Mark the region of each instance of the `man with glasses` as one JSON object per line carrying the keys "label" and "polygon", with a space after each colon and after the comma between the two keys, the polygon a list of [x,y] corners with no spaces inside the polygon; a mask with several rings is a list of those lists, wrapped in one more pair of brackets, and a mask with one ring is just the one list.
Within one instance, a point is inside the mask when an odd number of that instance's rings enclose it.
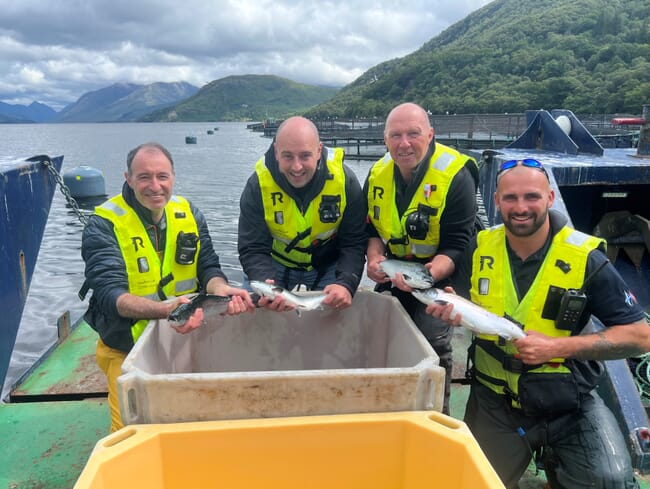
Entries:
{"label": "man with glasses", "polygon": [[385,123],[384,140],[389,152],[372,166],[364,185],[364,192],[368,200],[368,222],[367,275],[377,283],[375,291],[387,291],[396,296],[440,357],[440,365],[446,369],[446,379],[443,412],[449,414],[449,395],[452,370],[451,331],[447,324],[425,313],[425,306],[412,296],[411,289],[400,274],[391,281],[381,269],[381,263],[386,257],[423,263],[438,287],[442,287],[455,268],[455,263],[462,255],[473,233],[476,216],[476,191],[478,172],[475,160],[435,141],[427,112],[421,107],[412,103],[404,103],[394,108],[389,114]]}
{"label": "man with glasses", "polygon": [[[584,487],[637,488],[625,442],[613,415],[594,390],[603,371],[600,361],[636,356],[650,350],[650,329],[643,310],[604,253],[602,240],[570,228],[566,217],[551,208],[555,197],[547,172],[538,160],[507,160],[498,170],[494,199],[504,224],[480,232],[472,242],[458,269],[456,286],[460,292],[469,290],[471,301],[496,314],[509,317],[520,324],[526,333],[524,338],[508,342],[496,336],[476,335],[470,349],[470,356],[473,362],[471,388],[464,419],[507,488],[515,487],[533,457],[544,466],[550,486],[554,488],[580,488]],[[427,312],[457,326],[460,322],[460,314],[449,320],[453,306],[428,305]],[[592,314],[607,327],[602,331],[580,334]]]}

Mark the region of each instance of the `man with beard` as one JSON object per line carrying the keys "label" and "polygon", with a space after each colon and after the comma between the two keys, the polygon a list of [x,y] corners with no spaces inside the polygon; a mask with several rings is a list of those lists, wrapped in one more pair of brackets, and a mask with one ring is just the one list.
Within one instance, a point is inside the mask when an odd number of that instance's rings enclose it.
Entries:
{"label": "man with beard", "polygon": [[[473,302],[498,315],[510,317],[522,326],[528,336],[511,342],[489,335],[476,335],[470,348],[470,356],[473,362],[471,388],[464,419],[507,488],[515,487],[535,453],[536,461],[543,463],[550,486],[554,488],[574,488],[591,487],[628,488],[637,487],[625,441],[613,415],[595,391],[602,369],[600,361],[640,355],[650,350],[650,330],[644,312],[623,280],[603,252],[605,242],[569,227],[565,216],[551,209],[555,197],[546,171],[537,159],[508,160],[500,165],[494,199],[504,224],[478,233],[458,268],[457,289],[468,290]],[[453,305],[429,305],[426,312],[457,326],[461,315],[450,318]],[[581,334],[591,315],[597,317],[605,327]]]}

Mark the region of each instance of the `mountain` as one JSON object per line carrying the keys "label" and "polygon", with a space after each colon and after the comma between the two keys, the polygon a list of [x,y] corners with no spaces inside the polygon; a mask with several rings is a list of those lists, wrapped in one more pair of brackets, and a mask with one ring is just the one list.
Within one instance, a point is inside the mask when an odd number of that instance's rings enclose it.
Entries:
{"label": "mountain", "polygon": [[56,122],[121,122],[134,121],[145,114],[174,104],[195,94],[199,88],[185,82],[169,83],[158,82],[147,85],[142,85],[130,83],[117,83],[101,89],[84,94],[76,102],[65,107],[57,116]]}
{"label": "mountain", "polygon": [[341,117],[372,116],[384,117],[393,106],[405,101],[417,102],[433,113],[489,113],[522,112],[528,109],[567,109],[579,113],[640,113],[643,104],[650,102],[650,27],[646,24],[650,14],[650,3],[646,0],[495,0],[453,25],[409,55],[379,64],[345,87],[335,97],[306,112],[309,117],[337,116]]}
{"label": "mountain", "polygon": [[213,81],[203,87],[193,96],[168,109],[161,110],[143,117],[140,121],[182,121],[195,122],[251,120],[262,120],[269,117],[280,118],[300,113],[334,96],[338,89],[297,83],[287,79],[271,75],[244,75],[242,76],[230,76]]}
{"label": "mountain", "polygon": [[7,104],[0,101],[0,122],[21,122],[25,123],[40,122],[50,122],[55,118],[57,113],[50,106],[36,102],[31,103],[29,106]]}

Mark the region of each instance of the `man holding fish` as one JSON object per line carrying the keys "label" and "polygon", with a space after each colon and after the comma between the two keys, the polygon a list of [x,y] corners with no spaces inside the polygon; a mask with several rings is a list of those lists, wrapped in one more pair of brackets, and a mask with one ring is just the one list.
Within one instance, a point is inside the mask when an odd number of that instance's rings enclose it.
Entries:
{"label": "man holding fish", "polygon": [[[180,320],[174,327],[179,333],[189,333],[203,324],[203,309],[211,298],[219,298],[223,313],[236,314],[253,310],[254,306],[247,291],[229,285],[213,247],[206,221],[202,213],[187,200],[172,193],[175,176],[173,161],[169,151],[157,142],[141,144],[128,153],[123,191],[96,208],[83,232],[81,253],[85,262],[85,282],[80,295],[85,295],[88,289],[94,289],[84,320],[99,333],[96,355],[98,364],[108,377],[108,399],[111,416],[111,433],[122,427],[117,391],[117,379],[121,374],[122,363],[150,320],[167,318],[174,310]],[[181,296],[200,290],[204,291],[193,301]],[[178,309],[185,303],[192,307]]]}
{"label": "man holding fish", "polygon": [[[279,289],[292,289],[298,285],[304,285],[310,290],[323,290],[326,296],[322,304],[341,309],[350,306],[363,272],[366,245],[365,222],[365,203],[357,177],[343,162],[343,149],[323,147],[317,129],[310,120],[302,117],[290,117],[278,127],[275,139],[264,156],[260,158],[241,195],[238,240],[239,256],[247,281],[272,283]],[[275,310],[285,310],[295,307],[287,301],[288,293],[269,294],[261,299],[260,304]]]}
{"label": "man holding fish", "polygon": [[455,269],[455,264],[464,251],[473,233],[477,209],[475,197],[479,171],[473,159],[435,141],[428,115],[422,107],[412,103],[405,103],[394,108],[389,114],[385,123],[384,140],[389,152],[371,168],[364,186],[364,192],[368,201],[368,220],[367,275],[377,283],[376,291],[387,291],[396,296],[440,357],[440,363],[446,370],[445,397],[443,411],[449,413],[449,393],[452,369],[451,346],[451,331],[447,324],[425,313],[425,306],[411,295],[412,288],[435,283],[444,285]]}
{"label": "man holding fish", "polygon": [[[535,453],[536,461],[543,463],[550,486],[554,488],[576,488],[589,487],[630,488],[637,487],[625,441],[615,418],[594,390],[604,369],[600,361],[641,355],[650,350],[650,329],[643,310],[603,251],[605,243],[600,239],[569,228],[567,217],[551,209],[555,196],[546,170],[537,159],[508,160],[499,166],[494,199],[504,224],[479,232],[459,264],[457,289],[468,292],[472,301],[497,316],[507,316],[519,324],[525,334],[502,337],[477,329],[470,352],[473,363],[471,388],[464,419],[506,487],[515,487]],[[455,325],[462,323],[463,312],[451,301],[432,301],[426,311]],[[605,327],[592,326],[583,331],[591,316],[595,316]]]}

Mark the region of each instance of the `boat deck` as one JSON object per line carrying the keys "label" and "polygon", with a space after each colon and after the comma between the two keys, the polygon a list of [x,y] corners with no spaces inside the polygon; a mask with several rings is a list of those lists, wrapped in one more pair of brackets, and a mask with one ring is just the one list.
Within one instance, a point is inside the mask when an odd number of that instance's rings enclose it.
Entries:
{"label": "boat deck", "polygon": [[[94,348],[96,333],[82,323],[41,362],[30,373],[10,395],[11,403],[0,404],[0,439],[4,439],[5,453],[0,459],[0,486],[15,489],[59,489],[72,488],[98,440],[108,435],[110,423],[105,380],[94,361]],[[463,329],[459,328],[454,338],[456,365],[451,397],[451,416],[462,420],[469,387],[459,382],[464,377],[466,336]],[[546,481],[543,472],[537,473],[532,463],[519,485],[521,489],[540,489],[545,487]],[[650,489],[650,477],[639,478],[641,489]]]}

